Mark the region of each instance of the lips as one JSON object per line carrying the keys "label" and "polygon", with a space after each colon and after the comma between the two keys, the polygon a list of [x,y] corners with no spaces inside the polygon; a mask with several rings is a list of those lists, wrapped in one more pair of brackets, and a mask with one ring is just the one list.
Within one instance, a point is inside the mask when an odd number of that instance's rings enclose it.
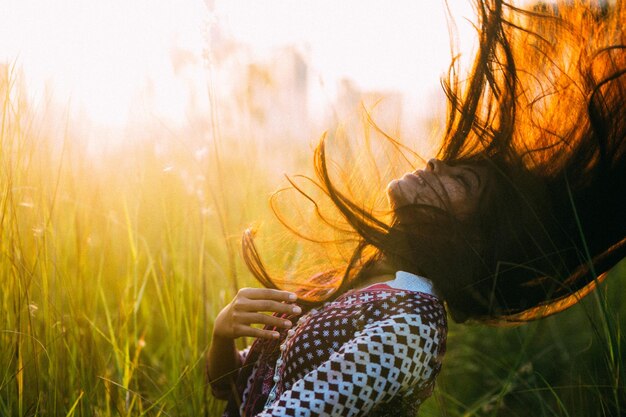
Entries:
{"label": "lips", "polygon": [[403,179],[411,180],[416,182],[420,185],[424,185],[426,183],[425,182],[421,175],[421,171],[419,170],[412,173],[408,173],[404,175]]}

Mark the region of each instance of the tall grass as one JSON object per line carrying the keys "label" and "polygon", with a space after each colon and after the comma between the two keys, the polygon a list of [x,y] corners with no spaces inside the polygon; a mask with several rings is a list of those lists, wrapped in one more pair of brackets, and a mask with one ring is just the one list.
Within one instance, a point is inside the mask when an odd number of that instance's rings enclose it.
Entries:
{"label": "tall grass", "polygon": [[43,127],[18,84],[14,68],[2,66],[0,206],[0,312],[0,416],[48,415],[215,415],[220,407],[208,394],[203,357],[208,346],[213,318],[234,292],[231,276],[238,275],[240,285],[251,284],[236,251],[242,230],[255,214],[267,209],[267,195],[275,185],[262,174],[267,164],[254,162],[254,146],[247,142],[233,145],[231,152],[220,157],[222,174],[217,173],[213,152],[197,152],[211,143],[182,141],[179,137],[159,137],[155,143],[141,143],[103,151],[98,155],[89,155],[79,138],[61,137]]}
{"label": "tall grass", "polygon": [[[253,137],[225,138],[214,132],[209,141],[174,135],[91,154],[66,125],[59,141],[57,130],[46,129],[44,119],[26,100],[13,66],[3,66],[0,84],[2,118],[0,128],[0,416],[218,416],[223,406],[209,396],[203,363],[215,315],[241,285],[254,285],[241,262],[237,249],[241,232],[251,221],[268,216],[267,196],[281,178],[274,166],[308,162],[310,150],[294,141],[288,150],[260,148]],[[546,320],[510,330],[451,325],[447,356],[434,400],[424,403],[421,416],[566,416],[619,415],[624,413],[624,345],[623,322],[626,267],[622,264],[595,295],[571,310]],[[278,262],[286,255],[268,253],[268,259]]]}
{"label": "tall grass", "polygon": [[626,313],[623,298],[626,288],[626,263],[621,262],[597,291],[572,308],[549,318],[514,328],[497,328],[451,325],[447,356],[438,385],[436,400],[424,405],[423,416],[624,416],[626,401],[624,358],[626,351],[623,322]]}

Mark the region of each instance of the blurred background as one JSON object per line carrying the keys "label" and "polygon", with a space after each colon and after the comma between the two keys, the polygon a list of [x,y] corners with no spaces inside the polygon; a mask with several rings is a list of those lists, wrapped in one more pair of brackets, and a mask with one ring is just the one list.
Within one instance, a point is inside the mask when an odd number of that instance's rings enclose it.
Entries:
{"label": "blurred background", "polygon": [[[471,59],[474,45],[473,12],[470,1],[435,1],[329,0],[81,1],[1,0],[0,29],[0,344],[0,416],[64,415],[69,416],[164,416],[219,415],[224,404],[211,399],[204,370],[204,356],[209,345],[213,318],[241,286],[256,285],[240,259],[241,232],[252,223],[264,232],[268,267],[282,272],[302,260],[303,243],[275,239],[284,229],[274,223],[268,200],[272,192],[286,184],[285,175],[312,174],[312,149],[324,132],[357,148],[378,138],[369,151],[384,156],[359,176],[360,184],[368,183],[378,198],[387,181],[435,155],[447,105],[439,82],[458,52],[462,68]],[[424,404],[420,416],[619,415],[624,412],[624,337],[621,331],[625,266],[620,265],[608,283],[581,304],[553,318],[514,329],[451,326],[447,358],[434,399]],[[347,167],[364,158],[351,148],[338,150],[337,166]],[[413,151],[390,157],[386,133]]]}
{"label": "blurred background", "polygon": [[[27,85],[28,94],[34,106],[45,105],[67,113],[74,127],[89,130],[89,142],[127,142],[120,137],[152,136],[156,124],[165,129],[193,128],[205,134],[213,107],[220,107],[220,125],[229,132],[241,127],[242,118],[249,117],[248,123],[262,123],[273,136],[307,136],[314,123],[324,127],[350,116],[362,95],[390,101],[389,119],[403,122],[399,126],[415,129],[416,120],[440,113],[444,108],[439,81],[451,61],[450,36],[444,2],[400,2],[392,8],[379,1],[240,1],[131,2],[114,1],[103,3],[54,0],[49,2],[5,0],[5,11],[1,18],[0,55],[5,63],[13,67]],[[470,51],[474,34],[467,20],[473,15],[469,2],[454,2],[451,8],[461,26],[454,39],[463,51]],[[113,135],[96,137],[100,131],[122,130]]]}

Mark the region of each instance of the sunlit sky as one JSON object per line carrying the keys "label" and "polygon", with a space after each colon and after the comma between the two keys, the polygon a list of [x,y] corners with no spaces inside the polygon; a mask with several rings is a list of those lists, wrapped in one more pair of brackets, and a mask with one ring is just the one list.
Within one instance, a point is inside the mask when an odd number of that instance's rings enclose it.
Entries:
{"label": "sunlit sky", "polygon": [[[123,126],[137,107],[148,106],[154,117],[174,123],[184,123],[190,87],[202,92],[206,87],[206,77],[211,65],[203,56],[210,56],[216,37],[206,34],[220,32],[220,39],[230,39],[247,44],[261,56],[280,46],[294,44],[307,53],[311,71],[321,84],[331,86],[342,78],[351,78],[361,89],[398,90],[412,97],[425,97],[438,89],[439,79],[446,70],[450,58],[449,39],[443,0],[214,0],[132,0],[1,0],[0,29],[0,60],[16,64],[23,69],[30,93],[35,97],[53,96],[55,102],[68,106],[71,114],[89,118],[103,125]],[[462,48],[468,45],[462,40],[472,32],[464,18],[473,16],[469,1],[451,0],[451,5],[459,27]],[[173,64],[172,55],[181,52],[187,57],[182,68]]]}

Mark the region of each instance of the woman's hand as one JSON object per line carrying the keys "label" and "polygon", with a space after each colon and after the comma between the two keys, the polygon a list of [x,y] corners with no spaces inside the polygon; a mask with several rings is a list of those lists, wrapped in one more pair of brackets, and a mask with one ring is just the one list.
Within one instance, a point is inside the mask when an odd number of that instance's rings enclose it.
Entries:
{"label": "woman's hand", "polygon": [[290,328],[292,324],[289,320],[282,319],[261,312],[293,314],[301,314],[301,308],[293,304],[297,299],[296,295],[290,292],[272,289],[250,288],[241,288],[233,299],[218,315],[214,323],[213,338],[234,339],[241,337],[252,337],[270,339],[279,337],[279,333],[275,331],[265,330],[253,327],[252,324],[259,324],[273,326],[280,328]]}

